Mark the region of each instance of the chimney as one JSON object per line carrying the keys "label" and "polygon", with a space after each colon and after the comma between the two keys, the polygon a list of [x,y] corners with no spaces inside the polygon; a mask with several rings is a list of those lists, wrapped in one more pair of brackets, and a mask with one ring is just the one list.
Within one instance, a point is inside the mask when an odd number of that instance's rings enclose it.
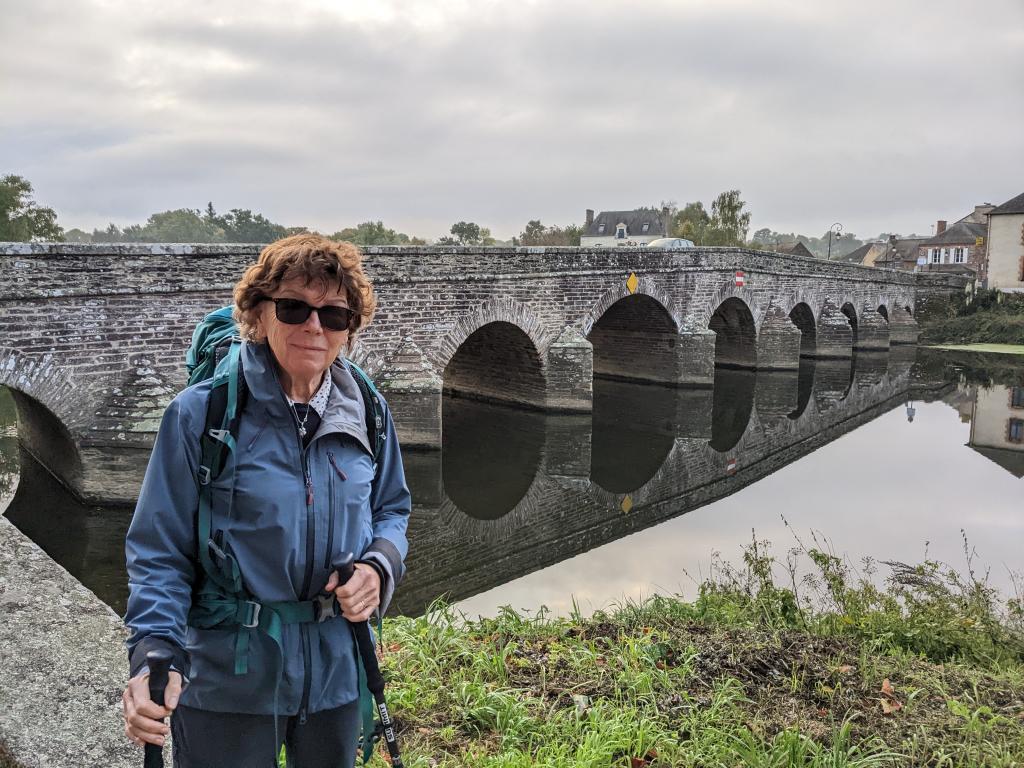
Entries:
{"label": "chimney", "polygon": [[942,233],[946,230],[947,222],[946,220],[938,220],[936,226],[936,236]]}
{"label": "chimney", "polygon": [[586,227],[592,225],[594,220],[594,209],[586,209],[586,217],[585,215],[586,223]]}

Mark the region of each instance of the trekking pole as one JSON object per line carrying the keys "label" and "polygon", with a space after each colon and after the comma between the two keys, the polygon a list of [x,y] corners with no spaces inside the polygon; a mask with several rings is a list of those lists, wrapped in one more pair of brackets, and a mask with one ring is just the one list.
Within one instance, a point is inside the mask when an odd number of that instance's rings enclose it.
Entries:
{"label": "trekking pole", "polygon": [[[149,689],[151,700],[159,706],[164,707],[164,693],[168,683],[169,669],[173,656],[168,650],[153,650],[146,653],[146,661],[149,668]],[[158,745],[147,743],[145,749],[144,768],[163,768],[164,764],[163,760],[162,747]]]}
{"label": "trekking pole", "polygon": [[[391,760],[392,768],[405,768],[400,755],[393,723],[384,696],[384,679],[380,671],[368,622],[351,622],[366,675],[367,688],[373,696],[379,715],[384,737]],[[338,572],[340,585],[347,583],[354,573],[354,562],[352,553],[345,553],[334,566]]]}

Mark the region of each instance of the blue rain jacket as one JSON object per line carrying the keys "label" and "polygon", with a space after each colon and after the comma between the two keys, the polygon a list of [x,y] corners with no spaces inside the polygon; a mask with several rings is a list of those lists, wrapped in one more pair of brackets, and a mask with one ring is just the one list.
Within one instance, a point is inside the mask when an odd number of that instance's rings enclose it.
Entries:
{"label": "blue rain jacket", "polygon": [[[241,417],[235,454],[213,485],[214,510],[212,531],[221,529],[238,562],[246,589],[260,601],[309,600],[324,589],[334,560],[345,551],[375,562],[385,573],[382,612],[403,572],[407,546],[406,532],[411,503],[393,422],[384,400],[385,434],[376,480],[366,435],[363,403],[348,367],[340,360],[330,370],[334,386],[325,415],[310,445],[303,451],[294,416],[282,391],[268,345],[244,343],[240,354],[249,394]],[[236,629],[199,629],[186,625],[193,589],[203,571],[197,560],[196,523],[201,432],[204,428],[210,381],[184,389],[168,406],[157,437],[126,542],[129,597],[125,621],[132,633],[128,641],[131,674],[143,668],[145,651],[163,646],[175,653],[175,665],[188,681],[180,701],[187,706],[220,712],[295,715],[339,707],[358,698],[356,651],[348,622],[340,616],[323,622],[284,625],[281,652],[274,640],[257,630],[250,635],[248,673],[234,675]],[[233,500],[231,492],[231,461],[236,461]],[[313,504],[305,503],[311,489]]]}

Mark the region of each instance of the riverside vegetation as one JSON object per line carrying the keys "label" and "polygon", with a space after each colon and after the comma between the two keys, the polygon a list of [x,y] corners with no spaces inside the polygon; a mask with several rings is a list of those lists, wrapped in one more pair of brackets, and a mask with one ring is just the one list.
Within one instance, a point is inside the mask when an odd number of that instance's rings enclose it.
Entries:
{"label": "riverside vegetation", "polygon": [[979,290],[973,301],[950,311],[950,316],[922,325],[919,344],[982,344],[986,343],[1024,345],[1024,295],[1003,293],[995,290]]}
{"label": "riverside vegetation", "polygon": [[[783,563],[770,556],[767,543],[754,541],[745,550],[741,569],[717,561],[712,577],[700,585],[696,600],[657,596],[590,616],[521,615],[508,608],[494,619],[470,620],[440,602],[421,617],[385,621],[383,665],[390,679],[387,698],[398,725],[405,763],[411,766],[820,766],[1024,766],[1024,609],[1020,595],[1005,600],[976,573],[969,555],[966,577],[933,560],[914,566],[888,562],[884,586],[879,586],[879,564],[868,561],[859,573],[824,546],[792,549]],[[371,764],[385,764],[378,753]]]}

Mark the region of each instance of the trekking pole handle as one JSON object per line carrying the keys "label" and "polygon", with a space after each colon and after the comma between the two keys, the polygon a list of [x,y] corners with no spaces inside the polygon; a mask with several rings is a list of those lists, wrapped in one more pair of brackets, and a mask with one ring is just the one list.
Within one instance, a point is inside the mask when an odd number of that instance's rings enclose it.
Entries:
{"label": "trekking pole handle", "polygon": [[333,565],[334,569],[338,572],[339,580],[339,585],[344,585],[350,580],[354,573],[354,555],[351,553],[343,553]]}
{"label": "trekking pole handle", "polygon": [[[168,650],[153,650],[146,653],[146,660],[149,670],[149,690],[151,700],[159,706],[164,707],[164,695],[168,682],[170,665],[174,657]],[[158,745],[146,743],[145,750],[144,768],[160,768],[164,767],[162,748]]]}

